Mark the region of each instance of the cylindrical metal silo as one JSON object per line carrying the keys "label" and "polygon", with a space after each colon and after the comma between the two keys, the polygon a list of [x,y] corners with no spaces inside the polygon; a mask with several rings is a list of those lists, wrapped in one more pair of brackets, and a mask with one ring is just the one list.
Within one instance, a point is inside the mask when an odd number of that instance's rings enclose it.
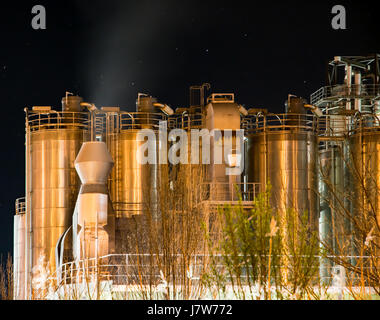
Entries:
{"label": "cylindrical metal silo", "polygon": [[[341,246],[347,232],[345,227],[346,222],[343,214],[346,204],[344,200],[348,192],[345,188],[348,182],[346,176],[347,172],[347,168],[345,160],[345,142],[332,144],[334,145],[329,144],[324,146],[319,152],[319,183],[320,205],[319,231],[322,244],[330,249],[333,254],[340,254],[337,250]],[[331,268],[334,264],[328,259],[322,259],[320,273],[322,280],[328,282],[331,275]]]}
{"label": "cylindrical metal silo", "polygon": [[[376,222],[372,219],[376,216],[377,221],[380,221],[380,134],[377,127],[367,127],[364,125],[349,138],[349,151],[347,155],[352,161],[351,172],[352,204],[352,214],[356,222],[364,228],[370,223],[372,224],[367,227],[370,229],[375,226]],[[361,254],[354,248],[353,255]],[[355,228],[352,227],[352,232],[355,233]]]}
{"label": "cylindrical metal silo", "polygon": [[[129,252],[136,249],[134,244],[136,227],[143,228],[144,222],[149,215],[154,219],[159,218],[159,191],[158,189],[161,176],[165,170],[160,170],[168,164],[159,164],[159,143],[158,139],[160,122],[166,120],[165,114],[156,109],[156,112],[120,112],[108,115],[106,140],[109,151],[115,163],[109,178],[109,186],[110,198],[115,212],[116,222],[115,239],[116,237],[116,251],[121,252]],[[146,141],[139,141],[138,136],[141,129],[150,129],[154,140],[152,147],[149,151],[155,160],[155,163],[142,163],[141,155],[139,149]],[[160,148],[165,149],[164,144]]]}
{"label": "cylindrical metal silo", "polygon": [[157,190],[158,168],[158,164],[141,164],[138,154],[139,147],[145,143],[137,140],[138,130],[130,129],[122,129],[116,138],[115,145],[110,148],[112,158],[115,159],[115,166],[111,173],[110,188],[111,197],[117,216],[129,216],[142,214],[144,210],[155,209],[148,205],[155,206],[157,203]]}
{"label": "cylindrical metal silo", "polygon": [[247,174],[249,182],[258,182],[265,186],[269,181],[272,187],[271,202],[273,208],[284,214],[289,208],[301,212],[308,211],[310,223],[317,229],[318,208],[317,190],[318,186],[316,162],[317,152],[316,119],[312,116],[293,114],[291,120],[288,120],[288,114],[282,115],[262,115],[254,119],[252,128],[248,128]]}
{"label": "cylindrical metal silo", "polygon": [[25,297],[25,244],[26,246],[25,237],[25,198],[20,198],[16,200],[16,214],[14,217],[14,244],[13,261],[14,269],[13,267],[14,281],[14,291],[13,295],[15,300],[24,299]]}
{"label": "cylindrical metal silo", "polygon": [[[74,167],[74,161],[83,141],[89,140],[88,113],[67,111],[59,112],[49,111],[27,111],[26,146],[26,156],[27,166],[26,189],[27,239],[28,243],[27,250],[27,259],[28,278],[32,279],[33,269],[43,256],[49,265],[50,272],[55,273],[55,250],[57,242],[61,235],[71,226],[73,213],[78,191],[80,186],[80,182]],[[71,255],[69,247],[66,254]]]}

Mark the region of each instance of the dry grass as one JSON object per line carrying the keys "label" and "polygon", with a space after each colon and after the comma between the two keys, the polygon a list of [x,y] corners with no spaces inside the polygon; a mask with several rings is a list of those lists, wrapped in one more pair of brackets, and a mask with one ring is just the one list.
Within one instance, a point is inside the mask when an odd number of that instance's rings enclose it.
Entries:
{"label": "dry grass", "polygon": [[12,258],[10,254],[8,254],[6,261],[4,261],[2,256],[0,256],[0,300],[13,300],[13,267]]}

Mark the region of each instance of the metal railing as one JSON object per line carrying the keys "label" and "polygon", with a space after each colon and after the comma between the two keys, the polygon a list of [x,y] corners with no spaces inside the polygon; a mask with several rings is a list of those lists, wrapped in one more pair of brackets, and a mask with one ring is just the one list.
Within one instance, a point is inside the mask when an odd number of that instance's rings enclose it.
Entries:
{"label": "metal railing", "polygon": [[227,202],[231,201],[233,202],[241,200],[242,201],[250,201],[252,202],[261,191],[261,183],[202,183],[199,189],[199,193],[198,197],[199,201],[220,201]]}
{"label": "metal railing", "polygon": [[31,132],[40,130],[71,129],[75,129],[90,130],[91,126],[91,116],[89,112],[80,112],[60,111],[56,111],[52,110],[48,112],[41,112],[27,111],[27,120],[29,129]]}
{"label": "metal railing", "polygon": [[275,133],[280,131],[303,132],[312,132],[317,133],[318,127],[318,118],[313,115],[309,114],[300,114],[287,113],[283,114],[252,115],[247,116],[243,124],[243,128],[248,134],[269,133]]}
{"label": "metal railing", "polygon": [[355,85],[356,84],[348,86],[349,85],[344,85],[326,86],[319,89],[310,96],[310,103],[317,106],[321,104],[327,100],[332,100],[342,98],[357,98],[372,99],[380,96],[380,85],[369,84]]}
{"label": "metal railing", "polygon": [[171,127],[169,128],[177,128],[186,130],[204,128],[204,124],[205,120],[204,114],[200,113],[194,113],[190,114],[190,113],[185,112],[181,114],[174,114],[171,118]]}
{"label": "metal railing", "polygon": [[26,202],[25,197],[21,197],[21,198],[16,199],[15,204],[15,211],[16,215],[25,214],[26,210]]}
{"label": "metal railing", "polygon": [[159,125],[161,121],[167,121],[167,117],[165,114],[159,113],[134,112],[121,112],[119,116],[119,125],[120,131],[135,129],[137,130],[140,129],[149,128],[153,130],[159,130]]}
{"label": "metal railing", "polygon": [[[213,270],[225,275],[230,279],[235,277],[230,275],[225,264],[225,255],[219,254],[207,255],[209,254],[194,254],[189,257],[179,254],[163,255],[165,254],[111,254],[105,256],[99,257],[97,262],[95,258],[68,262],[63,264],[58,268],[54,277],[50,277],[50,280],[56,280],[59,286],[71,284],[89,283],[97,279],[97,281],[112,281],[113,285],[128,285],[145,284],[158,285],[164,281],[170,282],[174,279],[179,282],[184,280],[185,277],[190,280],[195,281],[200,280],[204,273],[210,272],[209,265],[213,263]],[[362,280],[360,278],[362,273],[367,274],[374,268],[371,262],[372,257],[364,256],[329,256],[325,257],[319,256],[314,256],[319,262],[322,259],[327,259],[332,262],[337,259],[354,259],[360,262],[355,271],[346,270],[347,283],[350,285],[360,285]],[[333,285],[334,279],[333,269],[340,264],[333,264],[327,268],[327,276],[322,277],[319,273],[324,267],[317,262],[312,268],[314,275],[312,279],[315,284],[322,280]],[[163,279],[162,267],[166,262],[176,267],[172,271],[168,279]],[[240,278],[244,280],[250,276],[252,270],[241,266]],[[292,255],[282,257],[290,260]],[[290,263],[287,269],[291,270],[292,266]],[[278,266],[275,268],[284,268],[284,266]],[[263,258],[270,258],[267,254]],[[305,256],[306,260],[310,256]]]}
{"label": "metal railing", "polygon": [[361,133],[362,134],[371,133],[380,131],[380,117],[375,114],[360,114],[359,112],[351,116],[341,115],[335,114],[325,115],[319,118],[318,125],[318,136],[321,137],[348,137],[348,136]]}
{"label": "metal railing", "polygon": [[347,117],[343,115],[336,115],[330,114],[332,115],[324,115],[318,119],[318,136],[323,137],[341,137],[347,134],[349,130],[349,121]]}
{"label": "metal railing", "polygon": [[163,280],[160,267],[162,260],[175,265],[177,271],[171,274],[180,282],[183,268],[190,265],[192,269],[187,271],[192,274],[194,280],[199,278],[202,273],[205,269],[209,256],[203,255],[193,255],[190,259],[185,261],[184,255],[176,254],[168,256],[161,254],[111,254],[99,258],[97,263],[95,258],[88,259],[70,262],[63,264],[56,272],[58,283],[61,285],[76,283],[90,282],[97,275],[99,281],[112,281],[115,285],[124,284],[132,285],[134,284],[149,283],[158,285]]}
{"label": "metal railing", "polygon": [[360,133],[363,134],[376,132],[380,132],[380,119],[378,115],[374,114],[358,114],[354,119],[351,126],[350,131],[351,135]]}

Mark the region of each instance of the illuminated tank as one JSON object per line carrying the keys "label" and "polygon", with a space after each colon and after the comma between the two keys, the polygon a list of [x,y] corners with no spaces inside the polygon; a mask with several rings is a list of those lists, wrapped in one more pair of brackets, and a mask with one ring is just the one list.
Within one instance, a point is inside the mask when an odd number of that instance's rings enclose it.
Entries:
{"label": "illuminated tank", "polygon": [[[47,263],[51,273],[55,272],[56,266],[55,255],[56,245],[62,234],[68,230],[72,223],[71,219],[80,183],[74,167],[74,161],[83,141],[89,140],[89,115],[81,105],[81,97],[67,96],[62,99],[62,111],[56,111],[48,107],[34,107],[30,110],[26,109],[26,184],[25,205],[25,234],[20,233],[24,231],[23,227],[18,227],[15,236],[21,242],[25,241],[25,280],[21,279],[21,273],[22,267],[17,264],[23,260],[17,260],[15,266],[17,283],[23,284],[26,295],[31,289],[31,278],[33,274],[33,270],[43,259]],[[72,259],[71,248],[67,247],[65,253],[65,259]],[[20,214],[17,223],[22,224]]]}
{"label": "illuminated tank", "polygon": [[[126,285],[126,275],[135,262],[131,255],[147,255],[146,245],[141,240],[148,238],[147,218],[160,226],[163,213],[180,213],[177,207],[171,207],[165,196],[176,180],[174,166],[164,161],[175,141],[168,141],[168,132],[173,129],[183,129],[190,142],[192,129],[219,130],[232,130],[236,133],[229,137],[225,134],[210,136],[210,164],[184,164],[181,172],[185,173],[183,187],[191,205],[211,217],[221,205],[236,205],[240,199],[245,209],[250,210],[256,195],[270,182],[271,188],[271,206],[284,215],[288,208],[307,215],[313,230],[319,230],[320,239],[334,248],[347,239],[350,243],[348,254],[358,254],[351,239],[357,231],[349,221],[337,219],[337,205],[360,218],[361,212],[372,212],[380,220],[380,169],[379,92],[378,79],[369,75],[373,58],[336,57],[332,63],[334,68],[345,66],[345,83],[325,86],[312,95],[310,105],[302,98],[289,95],[284,114],[269,113],[266,109],[247,109],[236,102],[234,93],[212,93],[204,102],[206,84],[192,87],[190,106],[173,111],[168,105],[160,103],[152,96],[139,93],[134,113],[118,107],[96,107],[69,93],[62,99],[62,109],[58,111],[42,106],[26,109],[26,178],[25,197],[17,200],[14,221],[14,295],[16,299],[33,297],[34,281],[39,278],[35,273],[43,258],[48,265],[49,273],[58,279],[61,287],[74,283],[84,269],[98,270],[94,260],[102,261],[102,275],[113,285]],[[146,141],[140,139],[141,130],[148,130],[155,137],[151,152],[156,163],[141,163],[142,154],[138,152]],[[329,278],[334,267],[332,262],[321,260],[320,279]],[[224,147],[221,162],[213,163],[218,144]],[[228,176],[226,169],[236,168],[240,160],[244,165],[244,170]],[[244,128],[243,146],[238,150],[236,132]],[[206,142],[200,139],[199,148],[200,161]],[[199,103],[192,96],[195,91],[200,93]],[[231,149],[226,151],[226,142],[231,142]],[[337,223],[343,231],[333,230]],[[352,168],[356,169],[357,175],[352,174]]]}
{"label": "illuminated tank", "polygon": [[249,120],[246,125],[247,145],[247,174],[249,182],[258,182],[264,185],[271,184],[271,203],[274,208],[283,214],[289,209],[294,209],[300,213],[308,212],[309,222],[316,227],[318,215],[318,199],[317,192],[318,182],[316,173],[317,157],[317,118],[312,114],[308,114],[304,101],[300,98],[289,96],[286,114],[272,114],[257,110],[250,111]]}
{"label": "illuminated tank", "polygon": [[[379,216],[378,196],[378,136],[377,131],[379,127],[378,112],[380,87],[379,86],[379,54],[365,56],[337,56],[332,60],[328,62],[328,81],[326,85],[312,94],[310,99],[312,104],[320,108],[323,112],[319,125],[319,160],[320,220],[320,238],[331,250],[330,254],[351,256],[351,263],[355,264],[355,256],[359,255],[354,239],[357,232],[354,221],[359,221],[371,211],[374,215]],[[328,279],[331,273],[332,267],[331,261],[322,261],[320,272],[322,279]]]}
{"label": "illuminated tank", "polygon": [[[160,123],[167,121],[167,115],[174,113],[168,105],[160,103],[153,97],[143,94],[139,94],[136,104],[136,112],[128,112],[113,108],[103,107],[101,111],[105,116],[105,128],[103,137],[111,156],[115,163],[108,180],[110,196],[115,214],[115,226],[116,248],[117,252],[127,252],[135,250],[136,227],[142,227],[148,215],[152,215],[156,220],[159,216],[159,186],[162,176],[167,174],[167,164],[160,164],[158,139]],[[142,163],[139,150],[145,142],[137,136],[142,129],[151,130],[156,141],[153,145],[153,157],[156,163]],[[168,154],[163,146],[160,152]],[[162,130],[166,133],[167,128]]]}

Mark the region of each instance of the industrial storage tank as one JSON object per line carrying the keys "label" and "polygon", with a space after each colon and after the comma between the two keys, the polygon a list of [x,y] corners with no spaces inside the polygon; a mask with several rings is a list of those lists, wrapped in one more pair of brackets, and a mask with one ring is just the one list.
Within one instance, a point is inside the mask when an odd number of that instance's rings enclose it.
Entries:
{"label": "industrial storage tank", "polygon": [[247,116],[245,127],[247,138],[247,174],[249,182],[258,182],[263,185],[271,184],[271,203],[273,208],[283,214],[289,209],[295,209],[298,213],[308,212],[310,222],[317,230],[318,208],[318,199],[317,194],[318,190],[317,169],[317,119],[314,115],[306,114],[305,103],[301,98],[290,97],[287,113],[283,114],[268,114],[260,111]]}
{"label": "industrial storage tank", "polygon": [[[344,242],[351,236],[351,228],[350,223],[344,214],[345,210],[351,211],[350,206],[351,192],[351,186],[348,178],[349,172],[347,157],[347,143],[344,141],[331,141],[327,140],[320,143],[319,158],[319,188],[320,204],[319,233],[321,242],[335,254],[339,254],[339,248],[344,247]],[[329,283],[334,262],[326,258],[321,258],[320,273],[322,282]]]}
{"label": "industrial storage tank", "polygon": [[[55,273],[55,251],[57,243],[62,234],[70,227],[77,194],[80,186],[80,182],[74,167],[74,161],[83,141],[90,140],[90,114],[82,110],[80,97],[67,96],[62,99],[62,111],[56,111],[48,107],[35,107],[31,110],[26,110],[26,209],[27,243],[28,274],[29,283],[35,267],[44,260],[48,263],[50,272]],[[67,256],[71,255],[70,248],[67,248]]]}
{"label": "industrial storage tank", "polygon": [[[115,163],[114,167],[111,172],[109,183],[110,194],[116,215],[116,217],[129,217],[142,214],[146,210],[155,210],[157,203],[157,182],[159,178],[158,149],[158,133],[160,121],[167,121],[166,115],[153,105],[158,104],[155,98],[144,96],[138,98],[137,112],[119,112],[116,116],[117,118],[107,122],[113,123],[112,127],[107,130],[107,135],[106,139],[108,148]],[[155,149],[153,151],[156,162],[155,164],[146,163],[142,165],[140,157],[139,148],[146,142],[138,140],[138,135],[141,129],[150,129],[154,132],[156,140]]]}
{"label": "industrial storage tank", "polygon": [[[329,251],[330,255],[345,256],[350,257],[352,266],[356,264],[355,257],[362,254],[355,246],[361,243],[363,236],[362,232],[367,233],[373,226],[373,221],[369,222],[369,216],[379,215],[378,184],[378,139],[377,132],[379,125],[377,113],[379,102],[379,87],[378,64],[379,54],[364,56],[336,56],[327,63],[327,84],[315,92],[310,96],[311,103],[321,109],[323,113],[319,126],[320,154],[320,228],[320,238]],[[321,264],[321,275],[328,279],[331,274],[329,268],[336,262],[327,260]],[[366,228],[356,228],[360,225]]]}
{"label": "industrial storage tank", "polygon": [[[137,238],[143,236],[145,219],[151,216],[156,221],[160,216],[159,203],[159,187],[162,175],[167,173],[168,164],[159,164],[159,125],[167,120],[167,115],[173,112],[169,106],[157,102],[155,98],[140,93],[137,100],[137,112],[113,111],[108,108],[102,108],[107,114],[106,144],[114,161],[114,165],[108,181],[110,196],[115,214],[116,229],[115,234],[117,252],[130,252],[136,250],[135,242]],[[145,142],[138,138],[141,129],[150,129],[154,140],[150,151],[156,163],[142,163],[141,155],[139,151]],[[161,151],[167,155],[167,148],[162,144]],[[161,130],[167,134],[167,129]]]}
{"label": "industrial storage tank", "polygon": [[13,270],[14,282],[14,290],[13,294],[15,301],[24,297],[25,289],[25,244],[26,246],[25,237],[26,233],[25,232],[25,198],[20,198],[16,200],[14,222],[14,245],[13,260],[14,266]]}
{"label": "industrial storage tank", "polygon": [[[354,214],[355,224],[364,225],[371,221],[375,228],[376,221],[370,219],[375,219],[380,222],[380,130],[380,120],[374,115],[367,115],[358,118],[350,135],[348,141],[348,145],[347,158],[351,161],[350,172],[350,180],[352,191],[352,195],[351,199],[352,205],[352,213]],[[353,255],[361,254],[353,249]],[[355,232],[355,228],[352,226],[352,232]]]}

